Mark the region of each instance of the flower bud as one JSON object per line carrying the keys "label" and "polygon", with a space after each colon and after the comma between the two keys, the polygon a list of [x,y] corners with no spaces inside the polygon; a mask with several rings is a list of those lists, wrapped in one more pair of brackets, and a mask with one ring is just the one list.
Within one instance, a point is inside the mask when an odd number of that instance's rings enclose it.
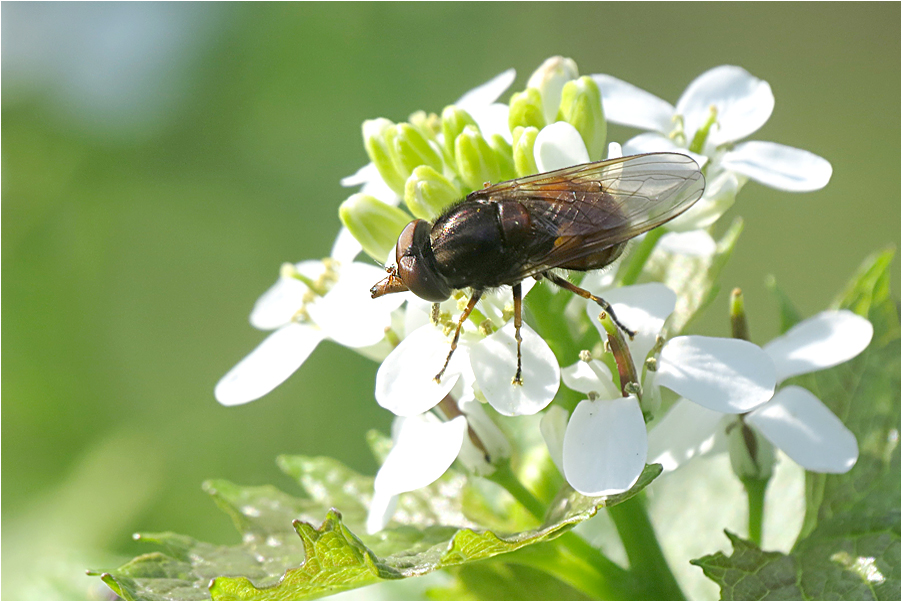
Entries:
{"label": "flower bud", "polygon": [[728,442],[731,464],[735,474],[742,480],[760,480],[767,481],[772,477],[775,460],[775,450],[773,445],[756,431],[741,420],[729,429]]}
{"label": "flower bud", "polygon": [[463,196],[460,190],[450,181],[430,166],[423,165],[415,169],[406,183],[404,197],[407,207],[415,217],[431,221],[445,209]]}
{"label": "flower bud", "polygon": [[395,128],[395,135],[393,139],[393,153],[392,157],[395,162],[398,173],[407,178],[418,166],[426,165],[440,171],[443,166],[443,161],[438,151],[432,147],[423,134],[410,124],[406,123],[399,123]]}
{"label": "flower bud", "polygon": [[731,292],[730,305],[730,314],[732,337],[737,339],[750,340],[749,330],[745,308],[743,295],[741,289],[736,288]]}
{"label": "flower bud", "polygon": [[552,123],[557,115],[561,100],[563,87],[566,83],[579,77],[576,63],[572,59],[559,56],[555,56],[548,59],[532,74],[527,83],[527,88],[536,88],[541,94],[546,123]]}
{"label": "flower bud", "polygon": [[566,121],[575,127],[584,141],[591,160],[596,161],[602,158],[605,148],[607,128],[602,106],[600,90],[592,78],[585,76],[566,83],[563,88],[559,112],[557,116],[558,120]]}
{"label": "flower bud", "polygon": [[417,111],[410,115],[408,121],[412,125],[428,140],[435,141],[439,133],[441,133],[441,119],[434,113],[427,113],[424,111]]}
{"label": "flower bud", "polygon": [[522,177],[538,173],[538,168],[535,159],[534,151],[535,141],[539,131],[536,127],[518,127],[513,133],[513,158],[517,177]]}
{"label": "flower bud", "polygon": [[544,114],[543,103],[540,91],[534,88],[528,88],[522,92],[514,93],[510,101],[510,110],[508,120],[509,128],[512,130],[516,127],[520,126],[525,127],[535,127],[540,129],[547,124]]}
{"label": "flower bud", "polygon": [[455,154],[458,171],[466,186],[471,190],[481,189],[486,182],[496,182],[500,180],[500,168],[494,151],[482,136],[476,126],[467,126],[455,141]]}
{"label": "flower bud", "polygon": [[492,134],[488,140],[489,144],[494,151],[500,170],[500,180],[508,180],[516,177],[516,174],[511,145],[504,137],[498,134]]}
{"label": "flower bud", "polygon": [[447,152],[450,157],[455,157],[455,142],[457,138],[464,130],[466,126],[478,127],[472,117],[465,111],[453,105],[445,107],[442,113],[442,117],[441,128],[443,135],[445,147]]}
{"label": "flower bud", "polygon": [[412,220],[407,213],[400,209],[387,204],[371,196],[357,193],[351,196],[340,205],[339,212],[340,220],[362,246],[366,253],[379,262],[383,262],[396,243],[397,239],[404,227]]}
{"label": "flower bud", "polygon": [[394,152],[394,146],[393,139],[396,134],[395,126],[390,120],[382,118],[364,121],[362,129],[365,149],[370,159],[376,167],[385,183],[397,194],[403,194],[406,176],[399,172],[396,162],[393,158]]}

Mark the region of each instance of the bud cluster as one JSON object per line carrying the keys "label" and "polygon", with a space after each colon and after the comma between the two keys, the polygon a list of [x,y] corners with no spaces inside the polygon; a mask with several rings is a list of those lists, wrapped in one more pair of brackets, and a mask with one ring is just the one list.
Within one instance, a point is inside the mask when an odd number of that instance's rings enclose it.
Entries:
{"label": "bud cluster", "polygon": [[[380,262],[387,257],[405,224],[415,218],[432,220],[450,205],[487,184],[529,175],[538,172],[534,152],[536,139],[541,129],[556,122],[566,122],[574,127],[584,142],[591,160],[601,160],[605,145],[607,128],[598,85],[590,76],[579,77],[575,63],[570,59],[554,57],[549,59],[532,75],[523,91],[513,93],[508,105],[465,98],[444,108],[439,115],[416,112],[405,122],[397,123],[381,118],[365,121],[362,128],[365,149],[379,176],[396,198],[382,199],[365,192],[352,195],[342,204],[339,213],[342,222],[370,256]],[[395,206],[402,201],[406,211]]]}

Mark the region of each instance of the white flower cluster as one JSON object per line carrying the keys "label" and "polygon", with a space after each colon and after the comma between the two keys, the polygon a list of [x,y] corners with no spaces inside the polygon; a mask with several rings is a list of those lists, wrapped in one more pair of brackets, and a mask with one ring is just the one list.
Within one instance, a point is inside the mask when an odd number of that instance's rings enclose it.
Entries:
{"label": "white flower cluster", "polygon": [[[707,441],[724,414],[739,416],[809,469],[835,471],[854,462],[858,446],[828,409],[802,389],[787,387],[774,396],[776,383],[792,375],[833,365],[857,354],[870,340],[870,323],[845,312],[820,315],[762,349],[743,340],[680,336],[660,345],[657,339],[676,304],[676,295],[664,285],[654,283],[604,291],[620,320],[638,334],[628,345],[640,372],[649,354],[654,359],[642,380],[641,394],[623,397],[606,365],[598,360],[580,361],[562,370],[547,343],[526,323],[521,327],[524,385],[511,385],[517,354],[508,287],[484,294],[470,322],[465,323],[459,346],[439,384],[433,378],[447,356],[451,319],[435,320],[429,304],[406,292],[370,299],[369,288],[385,275],[378,267],[354,261],[362,246],[343,228],[328,260],[284,265],[278,282],[259,299],[251,315],[252,326],[274,332],[222,379],[215,389],[216,398],[225,405],[241,404],[263,396],[291,375],[326,337],[382,362],[376,377],[376,402],[396,414],[393,448],[377,475],[368,529],[378,532],[390,517],[396,495],[426,486],[438,479],[456,460],[478,475],[492,471],[492,463],[510,454],[508,443],[485,409],[487,403],[500,416],[534,415],[545,410],[540,426],[551,456],[572,487],[585,495],[608,495],[624,491],[636,482],[649,457],[669,469],[711,447]],[[704,169],[708,184],[703,197],[686,213],[665,225],[672,232],[658,242],[669,251],[710,256],[715,246],[706,229],[727,210],[747,178],[790,192],[824,187],[832,174],[829,162],[811,153],[769,142],[737,142],[763,126],[775,104],[769,85],[737,67],[723,66],[708,71],[691,84],[675,106],[609,75],[590,76],[600,90],[606,120],[652,131],[623,143],[625,154],[675,150],[693,156]],[[568,121],[555,121],[565,85],[578,77],[572,60],[557,57],[546,62],[529,80],[528,87],[539,92],[547,124],[536,133],[531,156],[539,173],[591,161],[584,135]],[[510,106],[496,102],[516,77],[511,69],[465,95],[454,104],[472,117],[485,139],[495,135],[516,146],[509,123]],[[342,183],[395,208],[403,201],[372,162]],[[663,385],[683,398],[648,436],[643,409]],[[568,388],[589,395],[571,412],[552,404],[562,379]],[[597,307],[580,299],[604,340]],[[454,297],[440,306],[442,317],[461,311]],[[835,458],[822,450],[825,441],[844,441]],[[583,283],[599,293],[604,279],[589,275]],[[620,145],[610,144],[607,158],[621,155]]]}

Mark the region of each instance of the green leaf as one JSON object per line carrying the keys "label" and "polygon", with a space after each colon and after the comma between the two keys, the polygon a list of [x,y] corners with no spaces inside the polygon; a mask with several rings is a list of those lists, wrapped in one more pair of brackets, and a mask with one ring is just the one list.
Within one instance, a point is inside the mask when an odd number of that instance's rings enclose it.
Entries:
{"label": "green leaf", "polygon": [[725,532],[735,549],[730,557],[720,552],[691,561],[691,563],[701,568],[707,576],[721,585],[721,600],[796,600],[807,599],[797,584],[798,568],[793,558],[778,552],[763,552],[753,543],[742,539],[729,532]]}
{"label": "green leaf", "polygon": [[854,359],[837,367],[793,379],[794,383],[808,388],[840,417],[858,439],[860,454],[854,469],[842,475],[806,473],[806,515],[799,537],[790,555],[762,551],[750,543],[730,535],[735,550],[731,558],[719,553],[693,561],[721,586],[722,599],[785,599],[898,600],[900,596],[900,451],[898,446],[900,422],[900,335],[898,306],[889,289],[892,250],[869,257],[837,304],[868,318],[874,326],[874,337],[869,347]]}
{"label": "green leaf", "polygon": [[778,331],[781,335],[786,332],[794,325],[802,321],[802,317],[800,313],[784,291],[778,285],[774,276],[770,275],[765,278],[765,285],[776,298],[779,310],[779,318],[780,322]]}
{"label": "green leaf", "polygon": [[[242,487],[223,481],[207,482],[205,489],[232,519],[242,536],[240,545],[218,546],[169,533],[140,537],[164,547],[163,551],[143,555],[111,572],[97,573],[120,597],[131,599],[310,599],[374,583],[421,575],[443,568],[459,566],[528,548],[564,536],[572,526],[594,515],[599,508],[622,502],[637,494],[661,471],[659,466],[648,467],[633,490],[610,498],[585,498],[573,492],[560,496],[545,521],[535,528],[513,532],[492,531],[472,521],[464,512],[466,498],[484,508],[498,503],[499,488],[477,486],[452,470],[430,487],[401,496],[390,528],[371,536],[356,535],[364,532],[367,505],[371,498],[372,478],[360,475],[333,459],[282,456],[278,462],[281,469],[297,480],[307,497],[293,497],[270,486]],[[536,554],[506,556],[508,562],[564,576],[574,561],[571,554],[550,550]],[[581,577],[584,587],[604,587],[604,575],[590,565]],[[521,569],[496,570],[512,575],[525,574]],[[317,516],[326,516],[318,527]]]}

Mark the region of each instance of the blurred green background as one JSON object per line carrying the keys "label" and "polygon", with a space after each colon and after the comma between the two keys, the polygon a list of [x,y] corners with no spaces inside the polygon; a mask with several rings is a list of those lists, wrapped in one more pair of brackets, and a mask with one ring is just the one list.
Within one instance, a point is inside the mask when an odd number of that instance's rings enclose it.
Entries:
{"label": "blurred green background", "polygon": [[[388,429],[392,417],[371,398],[376,364],[325,342],[289,381],[261,400],[235,409],[218,406],[211,393],[217,380],[264,337],[245,321],[254,300],[277,278],[280,262],[326,256],[339,226],[336,208],[348,193],[338,183],[367,161],[360,139],[361,120],[379,116],[400,120],[416,109],[436,110],[508,67],[517,68],[519,89],[533,69],[554,53],[574,57],[583,73],[610,73],[674,102],[693,77],[718,64],[737,64],[771,83],[777,102],[772,119],[753,137],[811,150],[833,162],[834,178],[826,190],[797,195],[748,184],[730,215],[743,215],[747,226],[721,285],[745,289],[755,342],[764,343],[776,333],[776,307],[763,282],[772,273],[806,316],[822,310],[867,254],[886,245],[900,246],[900,4],[377,4],[32,4],[2,3],[2,230],[3,393],[2,446],[2,598],[82,598],[103,591],[82,569],[111,566],[152,547],[130,541],[132,531],[172,530],[222,544],[238,541],[231,524],[199,487],[209,477],[295,489],[274,467],[277,453],[332,455],[364,473],[377,469],[363,442],[368,428]],[[725,292],[695,329],[714,336],[728,333]],[[612,139],[623,141],[635,132],[613,126]]]}

